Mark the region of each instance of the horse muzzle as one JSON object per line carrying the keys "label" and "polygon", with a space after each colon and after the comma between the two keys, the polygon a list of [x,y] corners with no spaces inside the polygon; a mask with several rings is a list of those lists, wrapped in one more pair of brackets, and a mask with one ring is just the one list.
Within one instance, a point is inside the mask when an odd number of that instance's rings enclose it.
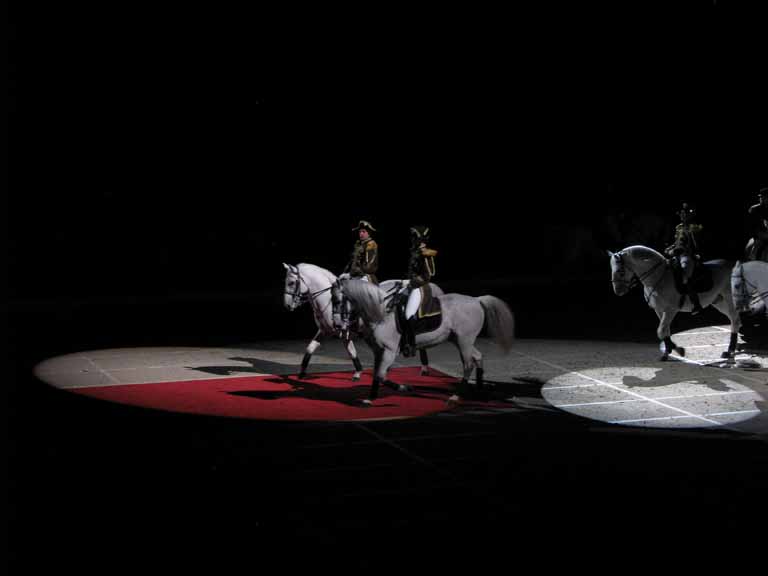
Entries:
{"label": "horse muzzle", "polygon": [[626,295],[630,289],[629,284],[625,282],[614,281],[612,282],[613,290],[616,295],[621,296]]}

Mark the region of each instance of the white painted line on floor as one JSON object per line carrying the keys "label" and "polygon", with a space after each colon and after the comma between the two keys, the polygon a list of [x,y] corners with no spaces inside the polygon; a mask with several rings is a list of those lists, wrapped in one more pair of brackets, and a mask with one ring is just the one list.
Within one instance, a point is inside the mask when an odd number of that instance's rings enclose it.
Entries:
{"label": "white painted line on floor", "polygon": [[[739,394],[750,394],[757,395],[753,390],[746,390],[744,391],[738,391],[718,392],[690,395],[685,395],[658,397],[656,400],[667,400],[690,399],[718,396],[734,395]],[[639,399],[623,400],[603,401],[584,403],[560,404],[554,406],[558,408],[575,407],[611,404],[618,404],[645,401],[638,398]]]}
{"label": "white painted line on floor", "polygon": [[664,403],[652,398],[646,397],[633,391],[621,388],[580,373],[575,371],[571,371],[564,367],[530,355],[512,350],[516,354],[534,360],[567,373],[571,373],[590,381],[607,386],[613,389],[647,401],[673,411],[678,412],[686,416],[704,421],[720,427],[722,423],[707,418]]}
{"label": "white painted line on floor", "polygon": [[621,420],[610,421],[609,423],[614,424],[620,424],[642,422],[669,420],[688,418],[690,416],[682,415],[677,416],[655,417],[637,419]]}
{"label": "white painted line on floor", "polygon": [[705,359],[701,361],[696,361],[683,357],[675,355],[670,355],[670,359],[677,360],[686,363],[700,366],[709,369],[722,371],[730,377],[740,377],[755,383],[766,384],[765,379],[756,378],[740,372],[736,372],[715,366],[709,365],[712,363],[724,361],[728,359],[718,358],[709,360]]}
{"label": "white painted line on floor", "polygon": [[573,385],[555,386],[551,387],[547,387],[547,390],[552,390],[569,389],[580,388],[593,387],[601,384],[591,383],[589,384]]}
{"label": "white painted line on floor", "polygon": [[759,413],[761,412],[761,410],[755,409],[753,410],[734,411],[728,412],[723,412],[707,414],[710,416],[721,416],[738,414]]}
{"label": "white painted line on floor", "polygon": [[[667,417],[663,417],[645,418],[633,420],[621,420],[611,421],[612,424],[619,424],[650,421],[671,420],[683,418],[687,416],[671,416]],[[742,411],[737,411],[713,413],[709,413],[704,415],[713,417],[720,416],[741,414],[760,413],[760,410],[746,410]]]}
{"label": "white painted line on floor", "polygon": [[106,372],[101,370],[112,382],[107,384],[87,385],[78,385],[62,386],[61,388],[66,390],[121,386],[148,385],[170,383],[191,383],[204,380],[231,379],[235,379],[266,376],[278,376],[280,375],[268,374],[252,373],[246,376],[208,375],[202,376],[198,378],[182,379],[175,378],[167,379],[154,379],[150,381],[130,382],[121,382],[116,380]]}
{"label": "white painted line on floor", "polygon": [[90,358],[85,356],[81,356],[81,358],[89,362],[97,371],[103,375],[114,384],[120,384],[120,382],[110,374],[106,371],[101,368]]}

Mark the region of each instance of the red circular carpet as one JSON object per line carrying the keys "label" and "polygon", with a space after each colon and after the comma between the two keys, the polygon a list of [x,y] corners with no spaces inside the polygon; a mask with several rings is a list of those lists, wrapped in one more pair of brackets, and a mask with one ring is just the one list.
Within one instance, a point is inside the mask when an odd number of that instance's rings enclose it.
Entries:
{"label": "red circular carpet", "polygon": [[[85,387],[71,390],[79,394],[114,402],[168,411],[265,420],[338,421],[407,418],[418,417],[449,409],[447,399],[455,390],[456,379],[434,370],[427,376],[420,376],[420,367],[404,367],[390,369],[389,378],[392,382],[414,386],[410,393],[401,393],[384,386],[380,388],[379,398],[370,406],[362,405],[361,400],[368,397],[371,381],[371,370],[365,371],[360,381],[352,383],[350,371],[313,374],[302,380],[293,375],[247,376],[167,382]],[[483,407],[495,404],[484,402]]]}

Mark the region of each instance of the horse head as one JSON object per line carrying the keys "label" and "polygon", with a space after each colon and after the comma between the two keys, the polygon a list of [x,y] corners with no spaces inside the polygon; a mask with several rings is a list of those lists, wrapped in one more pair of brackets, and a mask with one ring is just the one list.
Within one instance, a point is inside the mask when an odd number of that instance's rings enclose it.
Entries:
{"label": "horse head", "polygon": [[635,273],[626,264],[624,250],[616,253],[607,250],[610,259],[611,271],[611,280],[614,292],[617,296],[622,296],[628,293],[633,284]]}
{"label": "horse head", "polygon": [[658,252],[641,244],[625,248],[617,253],[608,251],[611,263],[613,288],[615,293],[620,296],[624,295],[637,283],[647,284],[655,282],[655,278],[666,269],[666,259]]}
{"label": "horse head", "polygon": [[284,305],[289,311],[293,311],[306,301],[306,295],[308,291],[308,287],[302,278],[298,267],[283,263],[286,273],[284,289],[284,297],[283,301]]}

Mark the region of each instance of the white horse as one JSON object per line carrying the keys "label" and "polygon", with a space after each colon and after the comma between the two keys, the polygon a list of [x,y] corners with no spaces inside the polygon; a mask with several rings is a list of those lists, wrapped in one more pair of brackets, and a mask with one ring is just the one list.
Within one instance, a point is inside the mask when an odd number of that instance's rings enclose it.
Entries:
{"label": "white horse", "polygon": [[[353,362],[355,369],[352,380],[356,382],[360,379],[363,369],[350,334],[342,335],[339,327],[334,325],[333,316],[332,289],[338,279],[332,272],[313,264],[301,263],[295,266],[283,263],[286,273],[284,291],[284,306],[291,312],[303,304],[309,302],[312,308],[317,330],[316,334],[307,346],[302,362],[299,378],[304,378],[312,356],[326,337],[342,337],[347,351]],[[381,283],[382,288],[391,294],[403,284],[401,280],[389,280]],[[420,354],[422,376],[428,374],[428,354],[422,350]],[[440,295],[444,292],[435,284],[430,284],[434,295]],[[354,327],[359,334],[359,326]]]}
{"label": "white horse", "polygon": [[[483,356],[474,346],[477,337],[486,324],[490,333],[506,353],[510,350],[514,337],[514,316],[508,305],[497,297],[487,295],[474,297],[458,294],[444,294],[438,296],[442,309],[442,323],[436,330],[416,335],[416,346],[420,349],[436,346],[450,339],[458,348],[464,368],[463,377],[459,390],[466,390],[471,373],[476,367],[476,382],[478,390],[483,387]],[[369,403],[377,398],[380,384],[384,383],[402,391],[410,390],[408,386],[395,386],[386,380],[387,373],[398,354],[401,336],[397,328],[394,308],[389,304],[387,292],[379,286],[356,279],[340,281],[341,289],[361,316],[369,332],[375,359],[374,376],[369,399],[363,401]]]}
{"label": "white horse", "polygon": [[[685,349],[676,345],[671,339],[670,324],[679,311],[690,312],[693,308],[688,298],[681,309],[681,294],[677,289],[671,265],[663,255],[653,249],[640,245],[634,245],[615,253],[608,251],[612,272],[613,291],[620,296],[626,294],[637,279],[641,282],[644,288],[644,296],[649,306],[654,309],[659,319],[657,336],[664,344],[661,360],[666,361],[672,351],[677,351],[681,356],[685,356]],[[731,332],[728,350],[722,354],[723,359],[735,357],[739,329],[742,323],[733,302],[730,278],[734,263],[723,260],[711,260],[698,265],[706,267],[712,276],[713,284],[711,290],[698,294],[702,307],[712,306],[729,318],[731,325]]]}
{"label": "white horse", "polygon": [[766,311],[766,307],[768,295],[768,263],[756,260],[742,263],[738,261],[733,269],[731,277],[731,287],[735,309],[739,312],[756,313]]}

